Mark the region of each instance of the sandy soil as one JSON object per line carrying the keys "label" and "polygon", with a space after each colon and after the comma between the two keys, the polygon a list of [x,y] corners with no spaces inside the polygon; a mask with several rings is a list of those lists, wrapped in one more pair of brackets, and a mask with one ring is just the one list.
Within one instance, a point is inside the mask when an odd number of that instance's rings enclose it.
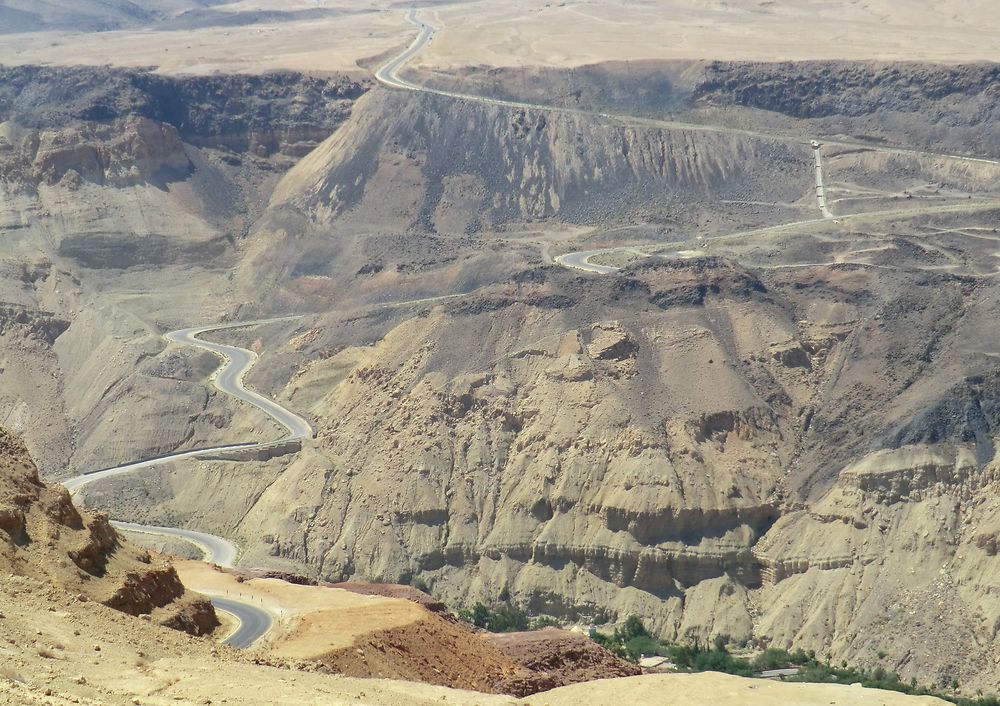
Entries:
{"label": "sandy soil", "polygon": [[[830,1],[795,0],[788,2],[692,0],[590,0],[562,3],[517,0],[503,3],[460,2],[421,13],[444,29],[416,60],[419,67],[440,71],[473,65],[508,66],[578,66],[609,60],[679,59],[753,60],[852,59],[963,62],[1000,59],[1000,32],[992,0],[925,2],[914,0],[860,0],[847,5]],[[358,62],[401,49],[415,33],[402,11],[377,0],[360,3],[333,0],[320,6],[344,13],[311,19],[276,20],[265,14],[254,24],[151,31],[147,29],[94,33],[40,32],[6,36],[0,46],[0,63],[155,65],[165,72],[206,73],[217,71],[253,72],[274,69],[341,72],[358,70]],[[224,6],[222,12],[286,11],[304,8],[270,0]]]}
{"label": "sandy soil", "polygon": [[618,706],[629,703],[670,706],[770,706],[777,704],[800,706],[863,706],[908,706],[927,705],[944,706],[944,701],[929,697],[914,697],[886,691],[865,689],[854,686],[785,683],[750,679],[715,673],[651,675],[578,684],[535,695],[524,700],[533,706],[574,706],[585,703],[589,706]]}
{"label": "sandy soil", "polygon": [[513,703],[513,699],[406,682],[353,679],[251,664],[237,651],[215,647],[209,638],[198,639],[133,618],[93,603],[79,603],[73,597],[33,580],[4,576],[0,581],[0,604],[4,639],[0,643],[0,705],[45,704],[49,706],[76,703],[90,706],[132,704],[154,706],[223,703],[247,706],[318,704],[405,704],[422,705],[449,703],[490,705]]}
{"label": "sandy soil", "polygon": [[558,689],[523,700],[406,682],[333,676],[251,664],[237,651],[213,647],[211,640],[192,638],[91,603],[83,603],[38,581],[6,576],[0,582],[0,611],[3,617],[4,640],[0,642],[0,704],[61,706],[72,703],[92,706],[130,704],[156,706],[224,703],[245,706],[316,704],[328,706],[350,704],[425,706],[442,703],[483,706],[610,704],[631,703],[731,705],[783,704],[856,706],[867,705],[893,706],[944,705],[941,701],[848,687],[780,684],[714,674],[646,676],[596,682]]}
{"label": "sandy soil", "polygon": [[[380,595],[374,586],[362,593],[338,588],[295,585],[276,579],[245,578],[239,583],[234,575],[196,561],[180,562],[179,571],[188,587],[197,586],[206,594],[236,597],[269,611],[275,620],[273,629],[252,648],[253,653],[278,662],[308,660],[317,662],[334,673],[353,677],[401,679],[481,692],[526,694],[552,686],[552,680],[534,673],[461,624],[431,612],[428,608],[411,600]],[[607,677],[616,673],[605,668],[598,673]],[[220,639],[228,635],[230,630],[219,631]]]}
{"label": "sandy soil", "polygon": [[624,0],[585,0],[581,2],[553,3],[518,0],[505,3],[449,5],[426,15],[447,30],[436,37],[422,58],[430,67],[445,68],[479,64],[495,66],[543,65],[576,66],[608,60],[677,59],[756,60],[836,59],[923,60],[950,62],[996,60],[1000,55],[1000,37],[994,3],[986,1],[928,3],[915,0],[864,0],[847,5],[838,2],[806,0],[779,2],[696,0],[654,0],[643,2]]}
{"label": "sandy soil", "polygon": [[[401,11],[381,12],[371,3],[362,3],[353,13],[325,18],[282,22],[262,22],[241,26],[215,26],[193,29],[163,30],[126,30],[96,33],[78,33],[51,31],[6,35],[0,43],[0,64],[106,65],[134,67],[156,66],[164,73],[206,74],[216,72],[255,73],[278,69],[324,72],[344,72],[359,71],[357,60],[401,49],[413,31]],[[285,9],[282,3],[255,3],[271,5],[270,9]]]}
{"label": "sandy soil", "polygon": [[258,646],[278,657],[293,659],[306,659],[351,646],[359,638],[380,630],[394,629],[415,623],[425,618],[427,611],[409,600],[364,595],[340,589],[295,585],[276,579],[252,579],[238,583],[235,575],[218,570],[200,561],[179,561],[174,563],[185,586],[209,596],[226,596],[240,599],[258,606],[269,612],[275,620],[274,628]]}

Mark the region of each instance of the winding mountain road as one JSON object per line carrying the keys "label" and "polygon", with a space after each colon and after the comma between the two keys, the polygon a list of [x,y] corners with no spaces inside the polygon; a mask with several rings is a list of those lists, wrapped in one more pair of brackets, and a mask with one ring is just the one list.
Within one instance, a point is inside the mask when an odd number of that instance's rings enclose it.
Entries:
{"label": "winding mountain road", "polygon": [[398,76],[398,71],[426,46],[436,32],[436,28],[421,21],[417,18],[415,10],[411,9],[407,15],[407,20],[419,29],[419,33],[412,43],[401,53],[390,60],[376,71],[375,76],[376,80],[392,88],[417,91],[425,90],[421,86],[412,83]]}
{"label": "winding mountain road", "polygon": [[211,601],[216,610],[221,610],[235,617],[239,622],[238,628],[223,641],[227,644],[240,649],[248,649],[272,628],[273,622],[271,615],[265,611],[252,605],[229,598],[211,597]]}
{"label": "winding mountain road", "polygon": [[[226,568],[232,568],[239,554],[238,547],[230,541],[216,535],[177,528],[145,525],[116,521],[110,523],[118,530],[137,533],[178,538],[192,544],[202,552],[202,561]],[[228,613],[238,621],[238,627],[222,642],[236,648],[245,649],[250,647],[270,630],[273,624],[272,616],[266,611],[251,604],[233,599],[216,596],[208,596],[215,609]]]}
{"label": "winding mountain road", "polygon": [[217,371],[213,382],[216,388],[261,410],[284,427],[289,434],[281,440],[298,440],[313,437],[312,427],[305,419],[244,386],[244,377],[257,360],[257,353],[241,348],[198,339],[199,334],[229,329],[240,328],[285,320],[296,317],[282,317],[271,319],[198,327],[179,330],[165,334],[165,339],[179,344],[195,346],[212,352],[223,358],[224,366]]}
{"label": "winding mountain road", "polygon": [[595,264],[590,262],[590,258],[594,256],[618,252],[625,248],[606,248],[602,249],[572,252],[554,257],[554,262],[562,266],[569,268],[597,274],[611,274],[621,269],[617,267]]}
{"label": "winding mountain road", "polygon": [[[173,343],[193,346],[210,351],[220,357],[222,363],[213,376],[213,383],[216,388],[261,410],[286,429],[287,434],[277,442],[311,438],[314,434],[312,427],[305,419],[267,398],[245,387],[245,376],[259,358],[254,352],[242,348],[203,340],[198,336],[216,331],[253,326],[301,318],[296,315],[259,320],[234,322],[181,329],[164,334],[164,338]],[[113,520],[112,525],[123,531],[178,538],[192,544],[202,552],[204,561],[228,568],[233,567],[239,555],[239,548],[227,539],[203,532],[173,527],[144,525]],[[101,479],[130,473],[158,465],[239,448],[248,449],[266,447],[276,442],[243,442],[172,453],[96,471],[86,472],[65,480],[63,484],[73,496],[87,485]],[[228,597],[210,596],[216,609],[232,614],[241,626],[224,641],[228,644],[242,648],[251,646],[270,629],[273,623],[270,614],[255,606]],[[381,304],[375,308],[387,308],[440,302],[465,295],[451,294]]]}
{"label": "winding mountain road", "polygon": [[[408,47],[377,70],[374,77],[389,88],[433,94],[490,105],[593,117],[628,126],[735,134],[786,143],[807,144],[811,142],[800,137],[706,124],[643,118],[626,115],[502,99],[427,87],[400,77],[398,72],[432,40],[437,29],[419,19],[415,10],[409,10],[407,20],[419,29],[418,35]],[[307,420],[244,386],[244,377],[258,359],[254,352],[241,348],[202,340],[198,336],[214,331],[258,325],[296,317],[280,318],[192,327],[169,332],[163,336],[172,343],[195,346],[215,353],[224,361],[215,374],[213,382],[216,388],[259,409],[283,426],[287,433],[280,441],[310,439],[314,432]],[[226,539],[202,532],[161,526],[150,526],[114,521],[113,525],[121,530],[179,538],[199,548],[207,561],[230,568],[239,556],[239,547]],[[261,448],[275,442],[246,442],[178,452],[77,475],[62,482],[71,494],[100,479],[130,473],[157,465],[238,448]],[[254,644],[273,624],[271,615],[255,606],[229,598],[211,597],[216,608],[231,614],[239,620],[239,628],[225,640],[234,647],[247,648]],[[623,246],[567,253],[553,259],[562,266],[602,275],[614,273],[621,268],[590,263],[596,255],[625,252],[646,256],[650,246]],[[820,150],[814,146],[817,200],[823,217],[708,238],[714,240],[771,232],[823,222],[834,217],[827,207]],[[871,151],[1000,165],[1000,161],[956,155],[949,155],[866,144],[861,142],[827,140],[826,144],[841,147],[867,149]],[[897,213],[915,214],[913,210],[902,212],[877,212],[845,215],[837,218],[883,217]],[[974,205],[961,207],[948,206],[922,210],[929,212],[977,209]],[[394,303],[389,306],[445,299],[460,295],[448,295],[409,302]]]}
{"label": "winding mountain road", "polygon": [[[272,323],[295,317],[280,318],[242,322],[236,322],[183,329],[164,334],[164,338],[173,343],[198,347],[213,352],[223,360],[223,364],[215,373],[213,383],[216,388],[261,410],[285,428],[288,434],[277,441],[297,440],[312,437],[314,431],[306,420],[269,399],[245,387],[244,382],[245,375],[257,361],[257,355],[251,351],[237,347],[201,340],[198,335],[215,331]],[[73,494],[83,487],[100,479],[129,473],[166,463],[239,448],[249,449],[267,446],[275,442],[246,442],[201,448],[169,454],[96,471],[87,472],[63,481],[63,485]]]}
{"label": "winding mountain road", "polygon": [[[830,221],[866,217],[882,217],[898,215],[899,211],[874,212],[835,216],[829,209],[826,194],[820,145],[817,141],[799,136],[707,124],[639,117],[630,115],[495,98],[475,94],[439,89],[419,84],[399,76],[399,72],[432,40],[438,28],[419,19],[415,9],[410,9],[405,18],[419,30],[417,37],[405,50],[387,62],[376,71],[375,78],[389,88],[426,93],[484,104],[521,109],[540,110],[558,114],[580,115],[607,120],[614,123],[635,127],[710,132],[751,137],[778,142],[808,146],[813,149],[815,169],[815,192],[822,218],[805,220],[731,234],[706,238],[708,240],[748,236]],[[824,139],[823,145],[851,149],[862,149],[874,152],[1000,166],[1000,160],[939,153],[867,143],[859,140]],[[625,246],[568,253],[554,257],[556,264],[569,268],[600,275],[612,274],[621,268],[590,263],[590,259],[598,255],[630,251],[637,254],[650,255],[644,249],[661,246]],[[950,205],[924,210],[924,213],[942,213],[954,210]],[[985,202],[978,206],[983,210],[995,207]],[[977,210],[964,205],[963,210]]]}
{"label": "winding mountain road", "polygon": [[[553,261],[565,267],[595,274],[607,275],[618,271],[622,268],[591,263],[590,259],[596,256],[623,253],[629,253],[647,256],[673,257],[675,252],[668,249],[680,245],[678,243],[667,245],[662,244],[638,246],[634,245],[620,246],[569,253],[555,257]],[[834,217],[837,222],[850,222],[855,220],[897,218],[950,213],[972,213],[1000,209],[1000,200],[991,200],[968,204],[955,204],[923,208],[899,209],[838,215]],[[829,223],[831,219],[827,217],[802,220],[712,236],[703,237],[702,241],[706,243],[778,233],[786,231]],[[657,249],[668,250],[665,254]]]}
{"label": "winding mountain road", "polygon": [[824,218],[829,219],[833,219],[835,215],[828,209],[821,152],[821,145],[816,142],[812,143],[814,153],[815,163],[815,180],[816,196],[819,208]]}
{"label": "winding mountain road", "polygon": [[[213,352],[223,360],[212,378],[216,388],[261,410],[285,428],[287,434],[279,441],[298,440],[313,437],[313,430],[306,420],[269,399],[245,387],[244,378],[257,360],[256,353],[242,348],[201,340],[198,336],[210,332],[288,320],[297,317],[281,317],[247,322],[235,322],[182,329],[165,334],[164,338],[173,343],[193,346]],[[203,554],[203,560],[224,567],[233,567],[239,554],[238,546],[222,537],[186,529],[112,521],[113,526],[120,530],[182,539],[197,547]],[[101,479],[130,473],[162,464],[232,449],[265,447],[274,442],[249,442],[210,447],[174,453],[78,475],[62,482],[73,496],[87,485]],[[242,648],[249,647],[271,628],[272,620],[268,613],[255,606],[228,598],[211,597],[214,606],[232,615],[240,622],[237,630],[224,641],[228,644]]]}
{"label": "winding mountain road", "polygon": [[[419,30],[417,37],[407,48],[381,66],[375,73],[376,80],[391,88],[437,95],[484,104],[524,109],[541,110],[552,113],[595,117],[630,126],[707,132],[754,137],[789,144],[811,146],[816,141],[798,135],[731,127],[713,124],[640,117],[626,114],[550,105],[541,103],[494,98],[477,94],[441,89],[419,84],[399,76],[399,72],[423,49],[430,43],[440,29],[421,20],[413,8],[406,12],[406,19]],[[865,149],[873,152],[924,157],[929,157],[1000,166],[1000,160],[919,150],[848,139],[823,139],[824,144],[833,147]]]}
{"label": "winding mountain road", "polygon": [[116,521],[110,523],[117,529],[130,532],[179,538],[197,547],[202,553],[202,560],[222,567],[229,568],[233,567],[239,554],[239,548],[230,541],[218,536],[184,529],[161,526],[145,525]]}

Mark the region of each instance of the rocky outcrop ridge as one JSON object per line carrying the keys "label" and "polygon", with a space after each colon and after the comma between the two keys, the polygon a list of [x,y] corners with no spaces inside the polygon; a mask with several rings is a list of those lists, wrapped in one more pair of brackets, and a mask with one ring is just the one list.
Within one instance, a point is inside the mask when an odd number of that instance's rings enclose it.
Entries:
{"label": "rocky outcrop ridge", "polygon": [[537,673],[548,676],[552,683],[551,688],[592,680],[618,677],[635,676],[642,672],[638,667],[615,656],[599,646],[587,636],[554,628],[547,628],[540,631],[507,633],[491,633],[486,636],[501,652]]}
{"label": "rocky outcrop ridge", "polygon": [[[908,446],[900,449],[879,451],[842,470],[835,485],[822,500],[808,509],[785,514],[755,548],[753,553],[761,565],[764,582],[777,583],[792,575],[804,573],[812,569],[829,570],[882,561],[884,545],[869,538],[872,531],[884,534],[891,528],[893,515],[910,512],[909,508],[946,497],[960,503],[971,503],[983,489],[1000,481],[995,466],[983,468],[977,465],[973,449],[966,447],[944,447]],[[977,540],[982,548],[989,545],[988,539]],[[934,532],[947,529],[946,525],[934,528]]]}
{"label": "rocky outcrop ridge", "polygon": [[69,322],[58,317],[52,312],[43,311],[20,305],[0,303],[0,336],[16,331],[16,335],[35,340],[49,346],[68,328]]}
{"label": "rocky outcrop ridge", "polygon": [[[966,445],[925,445],[878,451],[842,470],[837,482],[817,504],[783,515],[753,550],[765,580],[757,632],[781,643],[828,650],[833,658],[862,662],[883,658],[893,669],[921,680],[953,679],[985,689],[996,683],[991,644],[996,635],[999,616],[990,596],[995,590],[996,546],[999,513],[995,498],[999,480],[995,463],[978,466],[974,447]],[[906,641],[884,636],[908,635]]]}
{"label": "rocky outcrop ridge", "polygon": [[[582,280],[561,271],[535,282],[495,288],[439,307],[402,325],[372,349],[344,349],[313,358],[294,379],[293,388],[306,395],[320,395],[329,370],[338,370],[339,385],[312,403],[323,423],[317,440],[330,469],[320,475],[292,459],[281,479],[263,490],[246,518],[268,536],[256,549],[284,561],[307,564],[322,578],[403,581],[419,575],[450,605],[493,600],[504,592],[534,612],[599,622],[637,611],[668,636],[713,630],[696,610],[685,620],[685,596],[698,585],[711,581],[715,591],[704,591],[705,602],[740,604],[745,587],[760,584],[759,567],[750,549],[780,514],[781,503],[772,496],[788,421],[738,384],[728,351],[703,327],[720,302],[771,301],[760,281],[739,268],[713,261],[637,268],[626,275],[638,285],[622,290],[614,280]],[[648,305],[649,292],[707,284],[703,301],[658,310],[688,324],[681,334],[637,323],[634,312]],[[267,509],[292,487],[301,504],[279,528]],[[619,298],[612,318],[590,319],[589,302],[611,292]],[[711,379],[719,393],[710,406],[697,402],[693,394]],[[295,338],[301,345],[322,346],[323,329]]]}
{"label": "rocky outcrop ridge", "polygon": [[148,615],[161,624],[198,634],[210,632],[219,623],[207,599],[186,592],[174,568],[121,541],[105,515],[85,516],[78,512],[65,488],[48,488],[41,480],[22,443],[4,430],[0,430],[0,539],[0,565],[6,572],[43,580],[77,595],[81,601],[94,600],[131,615]]}
{"label": "rocky outcrop ridge", "polygon": [[136,116],[131,116],[104,123],[86,123],[62,128],[14,129],[9,132],[5,147],[0,144],[0,157],[3,161],[6,180],[31,184],[58,184],[69,189],[77,189],[84,182],[119,187],[147,183],[162,184],[184,178],[193,168],[184,150],[177,130],[171,126]]}
{"label": "rocky outcrop ridge", "polygon": [[1000,80],[1000,68],[990,64],[955,66],[908,63],[881,64],[870,62],[783,62],[773,63],[711,62],[704,67],[704,76],[695,84],[692,99],[696,102],[747,106],[807,118],[841,115],[857,117],[878,111],[927,112],[930,106],[951,99],[971,101],[988,96]]}
{"label": "rocky outcrop ridge", "polygon": [[[799,198],[787,176],[803,163],[795,147],[737,137],[685,131],[653,131],[607,124],[594,118],[457,101],[426,94],[374,92],[359,102],[349,121],[288,174],[276,190],[273,204],[294,204],[324,222],[359,206],[365,211],[385,207],[387,179],[406,186],[388,193],[404,209],[412,227],[424,230],[453,230],[455,221],[465,223],[461,230],[476,230],[494,223],[559,216],[574,222],[600,222],[632,212],[645,212],[650,220],[668,222],[674,211],[684,208],[681,199],[695,200],[704,194],[738,188],[749,194],[766,182],[772,198]],[[469,140],[472,133],[484,139]]]}
{"label": "rocky outcrop ridge", "polygon": [[710,122],[717,122],[720,109],[731,115],[743,108],[814,122],[814,128],[825,134],[848,134],[871,140],[898,141],[901,133],[911,146],[916,140],[931,149],[946,149],[984,156],[984,150],[996,157],[1000,152],[996,90],[999,72],[995,63],[952,65],[915,62],[833,61],[763,62],[731,61],[648,61],[627,63],[611,62],[570,69],[493,68],[469,67],[454,75],[407,68],[404,72],[415,80],[438,88],[575,109],[605,111],[656,118],[689,114],[698,122],[706,112]]}
{"label": "rocky outcrop ridge", "polygon": [[167,76],[141,70],[20,66],[0,68],[0,122],[10,120],[32,128],[53,128],[81,122],[105,124],[136,117],[170,126],[185,142],[265,155],[284,150],[289,156],[299,156],[330,134],[346,117],[352,103],[368,89],[368,83],[344,77],[315,77],[289,71],[259,75]]}

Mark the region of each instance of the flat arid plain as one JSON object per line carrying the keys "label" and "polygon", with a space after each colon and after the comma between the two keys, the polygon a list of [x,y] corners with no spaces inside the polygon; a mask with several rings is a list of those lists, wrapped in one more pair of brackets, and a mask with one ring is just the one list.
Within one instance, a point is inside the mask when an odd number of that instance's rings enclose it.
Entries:
{"label": "flat arid plain", "polygon": [[[988,0],[925,2],[918,0],[856,0],[848,3],[796,0],[790,2],[694,0],[543,2],[516,0],[509,2],[434,2],[421,5],[421,16],[448,30],[415,62],[419,67],[451,71],[471,66],[572,68],[611,61],[717,60],[732,61],[875,60],[882,61],[991,62],[1000,54],[994,4]],[[9,32],[0,53],[3,64],[74,65],[82,64],[151,67],[163,72],[210,73],[218,71],[248,73],[285,69],[312,72],[356,72],[359,66],[405,45],[411,31],[400,3],[335,0],[270,3],[266,0],[225,3],[175,1],[160,9],[154,2],[121,3],[118,13],[98,2],[60,0],[32,7],[10,2],[0,12]],[[146,7],[153,16],[148,18],[128,5]]]}
{"label": "flat arid plain", "polygon": [[746,2],[361,2],[0,0],[0,626],[0,700],[8,703],[471,704],[993,704],[1000,689],[1000,458],[1000,324],[1000,22],[991,1]]}

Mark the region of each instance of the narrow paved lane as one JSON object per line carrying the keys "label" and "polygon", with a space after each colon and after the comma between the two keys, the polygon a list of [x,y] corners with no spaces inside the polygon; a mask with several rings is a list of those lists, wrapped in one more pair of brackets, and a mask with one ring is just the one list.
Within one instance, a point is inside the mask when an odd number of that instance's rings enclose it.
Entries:
{"label": "narrow paved lane", "polygon": [[[244,387],[244,377],[257,360],[257,354],[245,349],[201,340],[198,336],[208,332],[249,326],[283,320],[294,317],[211,325],[178,330],[165,334],[166,339],[177,344],[194,346],[213,352],[221,358],[222,362],[214,377],[214,384],[220,391],[248,403],[264,412],[285,428],[288,434],[281,440],[293,440],[313,437],[312,428],[306,420],[269,399]],[[202,552],[204,561],[231,568],[239,555],[238,547],[227,539],[206,533],[186,529],[112,521],[116,528],[126,531],[178,538],[191,543]],[[134,472],[146,468],[228,449],[261,447],[273,442],[247,442],[240,444],[222,445],[175,453],[79,475],[65,480],[63,484],[71,494],[76,494],[82,487],[101,479]],[[271,617],[261,609],[234,599],[212,598],[213,604],[237,618],[241,625],[225,642],[236,647],[247,648],[268,631],[272,624]]]}
{"label": "narrow paved lane", "polygon": [[815,141],[812,143],[815,160],[815,186],[817,199],[819,208],[824,218],[829,219],[835,218],[828,207],[825,189],[822,159],[821,154],[821,145]]}
{"label": "narrow paved lane", "polygon": [[[288,317],[283,318],[202,326],[169,332],[163,337],[174,343],[194,346],[213,352],[224,361],[214,376],[214,384],[216,388],[261,410],[286,429],[287,435],[278,441],[312,438],[312,428],[305,419],[244,386],[245,375],[257,361],[257,355],[251,351],[236,347],[202,340],[197,336],[209,332],[258,325],[283,320]],[[268,445],[275,442],[246,442],[208,447],[174,453],[96,471],[87,472],[63,481],[63,485],[73,494],[86,485],[104,478],[125,474],[166,463],[237,448],[254,448]]]}
{"label": "narrow paved lane", "polygon": [[116,521],[110,523],[117,529],[126,531],[146,534],[179,538],[193,545],[201,551],[203,561],[227,568],[233,567],[239,553],[238,547],[230,541],[215,535],[178,528],[159,526],[152,526]]}
{"label": "narrow paved lane", "polygon": [[220,391],[242,400],[263,411],[284,427],[288,433],[284,440],[311,438],[314,433],[309,423],[298,415],[244,386],[244,377],[257,360],[257,356],[254,352],[241,348],[202,340],[198,336],[205,333],[257,325],[285,320],[281,318],[198,327],[179,330],[164,334],[167,340],[184,345],[195,346],[212,352],[220,356],[226,364],[216,373],[214,384]]}
{"label": "narrow paved lane", "polygon": [[392,88],[417,91],[423,90],[421,86],[412,83],[398,76],[398,71],[426,46],[436,32],[436,28],[421,21],[417,18],[415,10],[411,9],[407,15],[407,21],[416,26],[419,30],[418,35],[408,48],[388,62],[376,71],[375,79]]}
{"label": "narrow paved lane", "polygon": [[599,255],[617,252],[626,248],[607,248],[587,251],[579,251],[556,256],[553,261],[565,267],[598,274],[610,274],[619,271],[618,267],[595,264],[590,262],[590,258]]}
{"label": "narrow paved lane", "polygon": [[[296,440],[313,437],[313,430],[306,420],[269,399],[244,387],[244,377],[257,361],[257,355],[249,350],[202,340],[198,336],[214,331],[245,327],[299,318],[294,316],[252,321],[234,322],[182,329],[165,334],[166,339],[177,344],[194,346],[214,352],[223,361],[214,376],[214,384],[221,391],[248,403],[266,413],[286,429],[288,434],[278,441]],[[227,539],[203,532],[178,528],[111,521],[115,527],[125,531],[179,538],[198,548],[203,554],[203,560],[224,567],[233,567],[239,555],[239,548]],[[96,471],[87,472],[65,480],[62,484],[74,495],[83,487],[100,479],[129,473],[166,463],[237,448],[252,448],[264,446],[275,442],[245,442],[177,452]],[[213,604],[240,620],[240,628],[225,641],[235,647],[249,647],[272,627],[270,614],[254,606],[229,597],[212,597]],[[453,294],[383,304],[377,308],[385,308],[443,301],[465,295]]]}
{"label": "narrow paved lane", "polygon": [[270,630],[273,624],[270,614],[260,608],[247,603],[229,598],[211,597],[211,602],[216,609],[226,612],[238,619],[239,627],[228,637],[223,641],[227,644],[237,648],[244,649],[250,648],[253,644]]}
{"label": "narrow paved lane", "polygon": [[90,471],[60,482],[74,495],[83,487],[91,483],[104,478],[125,474],[163,464],[194,457],[208,453],[243,447],[252,447],[258,444],[251,442],[250,443],[201,448],[182,452],[168,454],[154,458],[95,471]]}

